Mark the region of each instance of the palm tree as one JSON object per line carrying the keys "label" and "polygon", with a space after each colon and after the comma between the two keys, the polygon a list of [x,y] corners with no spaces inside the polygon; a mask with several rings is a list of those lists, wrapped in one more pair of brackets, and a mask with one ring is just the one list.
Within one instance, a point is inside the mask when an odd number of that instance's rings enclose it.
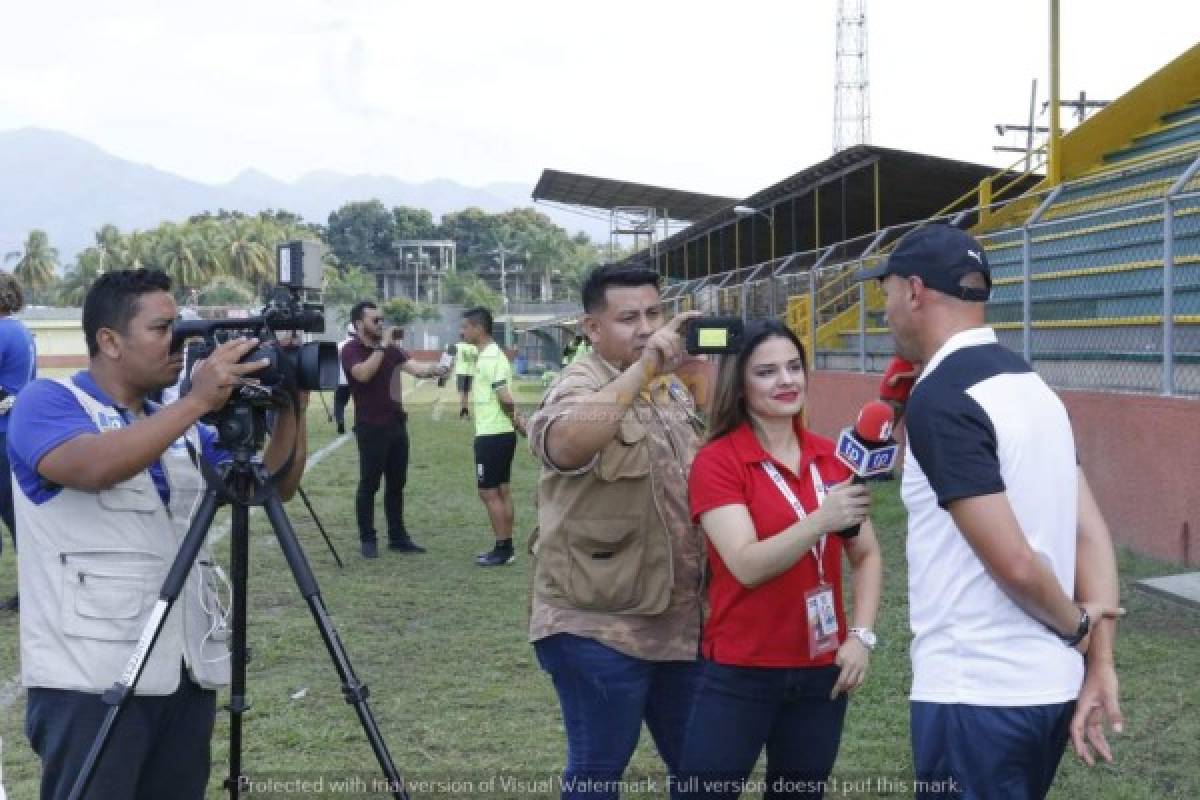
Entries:
{"label": "palm tree", "polygon": [[126,269],[151,268],[159,268],[159,234],[155,231],[134,231],[128,238],[127,245],[122,254],[123,259],[119,266]]}
{"label": "palm tree", "polygon": [[100,258],[100,270],[105,271],[122,268],[128,260],[128,243],[115,225],[105,223],[94,235],[96,245]]}
{"label": "palm tree", "polygon": [[96,247],[89,247],[79,254],[75,264],[68,266],[63,279],[58,288],[58,302],[67,306],[81,306],[88,290],[100,273],[104,271],[105,253]]}
{"label": "palm tree", "polygon": [[194,232],[195,243],[195,255],[199,266],[204,273],[210,277],[228,274],[226,249],[228,239],[224,226],[216,222],[208,222],[199,225],[191,224],[185,226]]}
{"label": "palm tree", "polygon": [[208,276],[196,255],[202,246],[198,236],[185,226],[179,226],[172,223],[165,223],[160,227],[161,231],[158,252],[160,259],[160,267],[171,277],[176,293],[186,293],[187,289],[200,287],[208,281]]}
{"label": "palm tree", "polygon": [[20,282],[34,293],[47,289],[55,282],[58,263],[58,251],[50,245],[46,233],[40,230],[32,230],[28,236],[23,251],[7,253],[5,262],[15,260],[16,264],[13,273]]}
{"label": "palm tree", "polygon": [[266,247],[256,236],[256,232],[249,223],[239,222],[231,231],[225,243],[225,258],[230,274],[259,288],[265,283],[274,279],[274,266],[270,251]]}

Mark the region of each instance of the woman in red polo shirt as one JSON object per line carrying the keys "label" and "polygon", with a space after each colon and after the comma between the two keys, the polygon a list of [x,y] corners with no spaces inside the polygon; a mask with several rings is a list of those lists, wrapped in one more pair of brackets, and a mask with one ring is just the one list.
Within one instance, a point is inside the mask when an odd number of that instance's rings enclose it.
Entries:
{"label": "woman in red polo shirt", "polygon": [[[819,797],[836,758],[849,693],[862,683],[875,639],[872,629],[880,597],[882,578],[881,552],[868,516],[871,501],[866,487],[848,482],[851,473],[836,457],[834,443],[805,429],[802,414],[806,393],[806,368],[803,347],[794,334],[776,321],[749,325],[741,353],[724,358],[718,377],[709,443],[696,455],[689,482],[692,513],[710,539],[709,613],[702,639],[703,672],[689,725],[682,763],[693,796],[737,797],[765,745],[767,752],[766,798]],[[851,564],[854,602],[853,625],[847,626],[843,602],[841,565],[843,550]],[[859,524],[857,536],[840,534]]]}

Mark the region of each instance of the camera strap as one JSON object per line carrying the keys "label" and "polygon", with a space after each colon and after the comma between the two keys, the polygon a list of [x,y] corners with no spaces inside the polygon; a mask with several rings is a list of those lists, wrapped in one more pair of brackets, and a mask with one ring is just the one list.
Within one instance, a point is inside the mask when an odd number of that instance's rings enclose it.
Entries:
{"label": "camera strap", "polygon": [[285,394],[294,417],[294,430],[292,446],[286,459],[277,471],[268,475],[267,481],[271,485],[277,484],[278,480],[289,473],[295,461],[297,437],[301,420],[301,414],[298,402],[297,392],[293,391]]}

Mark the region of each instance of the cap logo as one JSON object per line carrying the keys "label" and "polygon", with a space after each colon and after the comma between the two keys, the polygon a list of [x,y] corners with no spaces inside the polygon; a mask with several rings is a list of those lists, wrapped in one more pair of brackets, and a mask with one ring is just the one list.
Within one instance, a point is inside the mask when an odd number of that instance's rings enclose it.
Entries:
{"label": "cap logo", "polygon": [[982,267],[982,257],[980,252],[971,250],[967,250],[967,255],[976,260]]}

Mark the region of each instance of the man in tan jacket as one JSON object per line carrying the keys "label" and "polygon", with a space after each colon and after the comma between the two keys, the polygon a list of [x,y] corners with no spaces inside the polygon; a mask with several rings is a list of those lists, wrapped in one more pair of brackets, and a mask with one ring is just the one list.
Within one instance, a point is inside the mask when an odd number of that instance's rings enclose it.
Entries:
{"label": "man in tan jacket", "polygon": [[539,662],[554,680],[567,732],[567,763],[563,777],[564,797],[615,797],[644,719],[671,774],[675,776],[694,687],[702,614],[703,547],[701,535],[689,519],[686,479],[700,435],[691,394],[674,373],[684,358],[680,327],[697,313],[684,313],[666,323],[661,309],[657,274],[651,270],[609,265],[593,269],[583,284],[584,328],[593,351],[566,368],[528,424],[531,448],[543,465],[538,489],[539,531],[531,548],[535,561],[530,634]]}

